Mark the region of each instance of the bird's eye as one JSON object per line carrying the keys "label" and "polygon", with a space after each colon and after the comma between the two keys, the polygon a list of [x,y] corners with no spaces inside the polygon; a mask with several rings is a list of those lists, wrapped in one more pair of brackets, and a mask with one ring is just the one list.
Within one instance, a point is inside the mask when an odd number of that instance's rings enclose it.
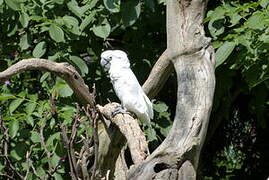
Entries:
{"label": "bird's eye", "polygon": [[107,57],[110,59],[108,60],[112,60],[112,56]]}

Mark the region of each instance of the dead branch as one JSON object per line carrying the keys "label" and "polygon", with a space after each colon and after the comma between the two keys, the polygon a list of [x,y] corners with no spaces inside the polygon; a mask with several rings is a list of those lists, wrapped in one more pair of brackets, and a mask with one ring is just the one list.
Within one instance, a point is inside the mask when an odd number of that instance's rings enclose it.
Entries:
{"label": "dead branch", "polygon": [[82,103],[89,104],[93,107],[95,103],[94,102],[94,97],[89,91],[89,87],[85,84],[83,79],[75,69],[75,68],[67,63],[58,63],[44,59],[34,58],[29,58],[31,59],[26,59],[22,60],[11,66],[9,68],[2,72],[0,72],[0,81],[3,81],[10,78],[12,76],[19,73],[29,70],[43,70],[51,72],[55,74],[65,80],[72,89],[78,98]]}
{"label": "dead branch", "polygon": [[114,112],[115,108],[119,106],[119,104],[117,103],[110,103],[103,107],[99,105],[97,105],[98,110],[108,118],[111,119],[112,123],[116,124],[122,134],[123,134],[127,141],[128,146],[130,150],[133,162],[136,164],[143,161],[147,156],[148,146],[145,136],[145,135],[139,126],[138,121],[128,114],[118,114],[114,116],[116,117],[112,117],[112,112]]}
{"label": "dead branch", "polygon": [[161,56],[159,58],[153,67],[151,71],[149,76],[143,85],[143,89],[146,94],[147,94],[150,99],[154,98],[162,88],[165,83],[173,71],[173,65],[171,61],[167,55],[167,50],[165,50]]}

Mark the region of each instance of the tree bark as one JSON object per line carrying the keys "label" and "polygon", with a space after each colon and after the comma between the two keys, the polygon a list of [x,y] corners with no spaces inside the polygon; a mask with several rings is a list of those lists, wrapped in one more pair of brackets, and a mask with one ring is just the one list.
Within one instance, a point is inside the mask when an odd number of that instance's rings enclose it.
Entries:
{"label": "tree bark", "polygon": [[201,149],[203,145],[206,135],[213,99],[215,84],[214,66],[215,62],[213,49],[210,45],[210,39],[205,37],[203,26],[203,20],[206,8],[207,0],[167,0],[167,49],[166,55],[173,65],[177,75],[177,82],[178,84],[176,114],[172,128],[164,142],[143,162],[131,168],[128,175],[128,179],[183,179],[189,180],[196,179],[198,163]]}

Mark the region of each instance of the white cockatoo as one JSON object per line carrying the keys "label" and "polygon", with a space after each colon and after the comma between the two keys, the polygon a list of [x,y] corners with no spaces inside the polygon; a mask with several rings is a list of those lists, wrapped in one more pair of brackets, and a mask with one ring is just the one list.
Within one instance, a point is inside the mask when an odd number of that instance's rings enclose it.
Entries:
{"label": "white cockatoo", "polygon": [[150,121],[153,117],[153,110],[152,103],[146,95],[142,89],[136,77],[130,68],[129,60],[126,53],[120,50],[106,50],[101,55],[101,64],[104,68],[108,70],[111,81],[115,92],[118,98],[120,99],[122,107],[120,112],[124,112],[129,111],[135,113],[139,120],[140,120],[151,128]]}

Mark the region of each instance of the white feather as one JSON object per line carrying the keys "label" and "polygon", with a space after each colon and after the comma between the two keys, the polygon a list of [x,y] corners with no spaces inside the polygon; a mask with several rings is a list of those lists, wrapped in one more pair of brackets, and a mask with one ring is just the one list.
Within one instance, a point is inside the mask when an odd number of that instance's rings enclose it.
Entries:
{"label": "white feather", "polygon": [[123,107],[124,107],[129,111],[135,113],[140,120],[150,126],[150,121],[153,117],[153,111],[152,104],[148,97],[147,97],[134,74],[130,68],[130,64],[127,56],[125,52],[118,50],[109,50],[101,53],[101,65],[108,69],[109,74],[114,90],[116,94],[120,100]]}

